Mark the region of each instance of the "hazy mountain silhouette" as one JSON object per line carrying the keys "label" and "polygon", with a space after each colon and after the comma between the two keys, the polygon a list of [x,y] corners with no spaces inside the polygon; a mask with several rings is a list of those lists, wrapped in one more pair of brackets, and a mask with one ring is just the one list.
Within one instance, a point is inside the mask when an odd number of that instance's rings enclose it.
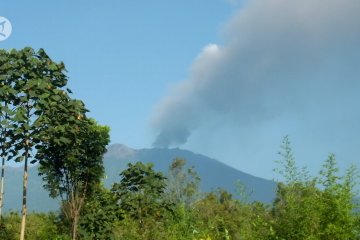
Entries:
{"label": "hazy mountain silhouette", "polygon": [[[250,175],[226,165],[214,159],[189,151],[176,148],[172,149],[156,148],[135,150],[120,144],[109,145],[108,151],[104,157],[104,164],[106,172],[106,177],[104,180],[105,186],[109,187],[120,179],[119,174],[122,170],[126,168],[128,163],[138,161],[154,163],[155,169],[167,173],[169,166],[173,159],[177,157],[185,159],[188,167],[194,166],[201,178],[201,191],[209,191],[218,188],[222,188],[233,193],[236,197],[236,182],[241,181],[252,193],[249,197],[250,201],[258,201],[270,203],[275,195],[275,182]],[[46,211],[58,209],[58,201],[48,197],[48,193],[43,189],[41,177],[37,176],[37,167],[31,167],[29,178],[28,203],[29,211]],[[22,168],[18,168],[8,167],[6,173],[4,209],[8,211],[10,209],[17,210],[21,209],[22,181]]]}
{"label": "hazy mountain silhouette", "polygon": [[104,163],[107,170],[108,179],[107,184],[114,181],[114,179],[119,180],[119,168],[124,169],[127,163],[139,161],[146,162],[153,162],[157,170],[167,173],[170,164],[174,158],[179,157],[185,159],[188,167],[194,166],[201,178],[201,189],[204,191],[208,191],[221,187],[233,193],[236,193],[236,183],[239,179],[252,193],[249,199],[270,203],[276,194],[274,192],[276,184],[272,181],[253,176],[233,168],[218,161],[200,154],[196,154],[190,151],[180,149],[176,148],[172,149],[156,148],[135,150],[120,144],[116,144],[109,147],[108,153],[106,154]]}

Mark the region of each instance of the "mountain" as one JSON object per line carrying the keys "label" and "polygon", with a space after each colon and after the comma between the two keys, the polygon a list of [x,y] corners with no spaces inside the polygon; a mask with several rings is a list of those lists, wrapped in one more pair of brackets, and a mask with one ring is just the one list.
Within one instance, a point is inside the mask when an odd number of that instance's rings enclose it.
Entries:
{"label": "mountain", "polygon": [[[29,167],[28,188],[28,198],[27,196],[28,211],[43,211],[56,210],[58,207],[58,202],[50,198],[49,197],[47,192],[43,189],[42,185],[43,185],[41,177],[38,176],[38,171],[36,166]],[[16,210],[20,211],[22,203],[22,195],[23,167],[7,167],[5,171],[4,201],[4,210],[7,211],[12,210]]]}
{"label": "mountain", "polygon": [[178,148],[170,149],[156,148],[135,150],[120,144],[109,146],[108,152],[105,157],[104,165],[107,171],[108,181],[105,183],[113,182],[113,179],[120,180],[118,168],[112,168],[112,166],[120,166],[121,170],[125,168],[127,163],[139,161],[145,162],[153,162],[156,170],[166,173],[173,159],[177,157],[185,159],[188,167],[194,166],[201,178],[201,189],[204,191],[210,191],[219,188],[223,188],[233,193],[236,193],[236,183],[239,179],[252,193],[249,200],[253,200],[270,203],[275,196],[274,192],[276,184],[272,181],[253,176],[233,168],[218,161],[200,154],[196,154],[190,151],[179,149]]}
{"label": "mountain", "polygon": [[[106,173],[106,177],[104,180],[105,186],[109,187],[115,182],[120,180],[119,173],[126,168],[128,163],[133,163],[137,161],[148,162],[154,163],[154,168],[166,174],[173,159],[177,157],[185,159],[188,167],[194,166],[201,179],[201,191],[210,191],[219,188],[225,189],[235,194],[236,190],[236,182],[241,181],[252,193],[248,200],[255,201],[253,200],[269,203],[272,201],[275,195],[275,182],[250,175],[226,165],[214,159],[189,151],[176,148],[172,149],[155,148],[135,150],[121,144],[110,145],[104,157],[104,165]],[[48,198],[48,193],[42,188],[42,180],[37,174],[37,168],[35,166],[29,169],[29,179],[28,202],[29,211],[42,211],[57,210],[59,201]],[[22,168],[18,168],[8,167],[5,174],[5,198],[4,207],[5,211],[12,209],[21,209],[22,179]]]}

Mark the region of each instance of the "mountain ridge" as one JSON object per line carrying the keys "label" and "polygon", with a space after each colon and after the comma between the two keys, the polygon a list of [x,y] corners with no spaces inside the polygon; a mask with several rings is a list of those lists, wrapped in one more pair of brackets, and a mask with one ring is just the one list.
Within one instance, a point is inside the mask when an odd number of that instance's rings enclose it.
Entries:
{"label": "mountain ridge", "polygon": [[[114,182],[118,182],[120,179],[119,173],[126,168],[129,163],[133,163],[137,161],[148,162],[153,162],[155,170],[160,171],[166,174],[171,163],[175,158],[182,158],[186,160],[186,166],[189,167],[193,166],[198,173],[201,179],[200,187],[202,191],[210,191],[218,188],[222,188],[230,192],[235,196],[236,194],[236,181],[239,180],[249,189],[253,190],[253,193],[248,200],[269,203],[273,200],[275,193],[275,182],[251,175],[236,169],[224,163],[212,158],[191,151],[178,148],[173,148],[169,149],[163,148],[150,148],[134,149],[122,144],[113,144],[108,147],[108,150],[103,159],[106,177],[103,181],[106,187],[110,187]],[[59,205],[59,201],[50,198],[42,186],[42,179],[38,175],[37,167],[33,166],[29,170],[28,201],[29,211],[56,211]],[[15,167],[7,166],[5,174],[5,185],[4,208],[5,212],[11,210],[19,211],[21,207],[22,194],[22,167]]]}

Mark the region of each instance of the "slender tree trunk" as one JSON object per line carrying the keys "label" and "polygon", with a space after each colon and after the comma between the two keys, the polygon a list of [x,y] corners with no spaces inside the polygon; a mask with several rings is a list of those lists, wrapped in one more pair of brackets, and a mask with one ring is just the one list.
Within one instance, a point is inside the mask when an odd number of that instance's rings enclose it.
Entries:
{"label": "slender tree trunk", "polygon": [[69,204],[70,204],[71,213],[70,213],[72,221],[72,240],[76,240],[78,235],[78,227],[81,211],[83,206],[85,202],[87,186],[87,183],[85,183],[84,192],[81,194],[75,190],[72,190],[71,192],[71,196]]}
{"label": "slender tree trunk", "polygon": [[[7,147],[6,141],[7,137],[7,133],[8,129],[5,127],[6,128],[1,127],[2,135],[1,137],[4,138],[5,141],[1,143],[4,145],[0,147],[2,148],[1,150],[2,160],[1,171],[0,190],[0,224],[2,221],[2,213],[4,202],[4,183],[5,165],[5,158],[7,155],[7,151],[6,147]],[[3,119],[6,120],[8,119],[8,113],[5,113],[5,115]],[[6,103],[5,101],[5,109],[7,109],[8,105],[7,101]]]}
{"label": "slender tree trunk", "polygon": [[22,216],[21,227],[20,240],[24,240],[25,236],[26,217],[27,213],[27,192],[28,174],[28,154],[29,150],[27,145],[25,152],[26,156],[25,154],[24,172],[23,179],[23,191],[22,210]]}
{"label": "slender tree trunk", "polygon": [[79,201],[79,197],[77,193],[73,190],[71,192],[70,204],[72,223],[72,240],[76,240],[77,238],[77,231],[79,219],[79,215],[80,211],[78,201]]}
{"label": "slender tree trunk", "polygon": [[0,188],[0,223],[2,220],[2,211],[3,205],[4,199],[3,201],[4,193],[4,182],[5,166],[5,159],[3,156],[2,161],[1,173]]}
{"label": "slender tree trunk", "polygon": [[72,229],[72,240],[76,240],[77,238],[77,230],[79,218],[79,213],[76,211],[74,214]]}

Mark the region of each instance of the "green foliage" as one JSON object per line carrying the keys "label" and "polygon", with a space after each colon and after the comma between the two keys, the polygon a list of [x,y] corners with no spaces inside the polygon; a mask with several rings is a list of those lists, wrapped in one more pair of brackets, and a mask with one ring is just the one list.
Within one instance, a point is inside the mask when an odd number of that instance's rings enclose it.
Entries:
{"label": "green foliage", "polygon": [[320,177],[319,183],[323,189],[321,199],[319,199],[321,212],[322,220],[320,224],[321,232],[321,239],[353,239],[357,236],[360,229],[358,225],[356,225],[356,217],[354,213],[356,206],[354,203],[354,194],[353,189],[356,177],[356,171],[353,167],[349,168],[345,176],[339,176],[338,174],[339,170],[336,165],[335,155],[331,154],[325,162],[323,168],[320,172],[321,179]]}
{"label": "green foliage", "polygon": [[[66,201],[70,200],[72,192],[79,192],[86,195],[90,195],[93,191],[93,187],[98,185],[104,173],[103,162],[102,164],[103,155],[106,151],[106,147],[109,142],[109,127],[99,125],[92,119],[81,118],[69,123],[62,128],[52,129],[52,133],[60,138],[53,138],[48,141],[46,145],[39,149],[37,154],[42,160],[39,167],[39,172],[43,177],[45,183],[45,187],[53,198],[60,196],[62,200]],[[67,133],[62,133],[65,128]],[[61,142],[61,135],[64,138]]]}
{"label": "green foliage", "polygon": [[120,208],[125,211],[126,215],[138,220],[142,224],[145,218],[150,216],[155,219],[159,219],[163,217],[164,211],[171,210],[171,205],[164,200],[163,196],[166,186],[166,177],[160,172],[153,171],[153,164],[144,164],[140,162],[133,164],[129,163],[128,168],[121,172],[121,179],[119,183],[115,183],[112,188],[112,192],[116,195]]}
{"label": "green foliage", "polygon": [[201,236],[211,236],[216,239],[230,239],[231,235],[235,236],[240,233],[237,228],[242,225],[241,222],[242,218],[238,217],[241,211],[240,210],[241,206],[237,202],[232,199],[232,195],[227,192],[223,190],[219,190],[216,192],[211,192],[201,200],[197,202],[195,207],[194,212],[196,219],[195,231]]}
{"label": "green foliage", "polygon": [[99,187],[94,191],[93,196],[90,200],[85,203],[80,223],[80,232],[83,238],[88,239],[95,239],[99,240],[104,239],[114,239],[113,230],[118,219],[122,219],[122,213],[121,209],[117,205],[115,196],[107,189],[101,186],[97,186]]}
{"label": "green foliage", "polygon": [[[85,197],[91,195],[93,186],[99,183],[104,171],[102,163],[102,156],[105,152],[109,139],[109,128],[97,125],[94,120],[87,119],[85,115],[87,111],[81,101],[71,99],[69,95],[71,91],[66,87],[67,81],[64,64],[53,62],[43,49],[35,52],[32,48],[28,47],[18,51],[14,49],[10,51],[0,50],[0,155],[3,167],[6,160],[24,161],[23,201],[21,239],[24,239],[25,219],[26,213],[27,177],[28,163],[40,162],[40,173],[45,181],[45,188],[49,190],[52,197],[63,196],[63,209],[69,210],[72,219],[76,222],[81,210]],[[0,201],[3,197],[0,193]]]}
{"label": "green foliage", "polygon": [[[41,213],[31,213],[28,217],[28,223],[26,231],[26,239],[31,240],[53,239],[56,240],[68,240],[71,238],[67,235],[62,233],[58,227],[58,222],[59,220],[55,213],[47,213],[49,214]],[[5,240],[16,240],[20,237],[19,230],[21,222],[21,217],[16,213],[12,212],[4,216],[3,222],[2,226],[0,230],[0,239]]]}
{"label": "green foliage", "polygon": [[10,213],[10,214],[2,218],[2,220],[0,224],[0,239],[6,240],[10,240],[17,239],[19,238],[18,233],[19,235],[18,228],[19,228],[21,219],[20,218],[17,213]]}
{"label": "green foliage", "polygon": [[305,177],[298,171],[293,160],[288,139],[285,137],[285,154],[281,154],[286,158],[281,172],[285,178],[285,184],[280,182],[278,184],[277,194],[272,208],[273,222],[273,228],[278,239],[359,239],[359,224],[354,201],[354,187],[357,182],[357,170],[353,167],[349,168],[345,176],[338,176],[339,170],[336,164],[335,156],[332,153],[325,162],[319,176],[311,178],[305,173]]}
{"label": "green foliage", "polygon": [[193,166],[185,170],[186,160],[179,158],[175,158],[171,164],[170,164],[169,169],[166,194],[170,201],[176,204],[184,204],[187,208],[195,202],[199,197],[199,190],[200,178]]}
{"label": "green foliage", "polygon": [[[116,197],[118,206],[124,211],[124,218],[119,225],[122,230],[120,233],[118,230],[116,235],[120,235],[125,239],[166,239],[165,236],[159,236],[164,233],[164,230],[168,219],[172,219],[173,213],[173,204],[168,201],[164,196],[166,185],[166,177],[160,172],[153,171],[153,165],[137,162],[134,164],[129,163],[128,168],[121,172],[121,179],[119,183],[115,183],[112,188],[112,192]],[[129,231],[123,227],[128,225],[132,226],[130,231]]]}
{"label": "green foliage", "polygon": [[273,207],[272,212],[274,220],[274,225],[273,227],[277,236],[281,239],[319,239],[319,225],[321,221],[321,217],[320,215],[318,198],[319,200],[320,191],[315,186],[315,182],[306,183],[298,182],[290,185],[286,185],[281,183],[278,184],[277,195]]}
{"label": "green foliage", "polygon": [[70,120],[70,122],[66,122],[66,133],[63,133],[63,128],[55,128],[50,131],[60,138],[49,139],[46,145],[38,149],[37,155],[41,157],[42,161],[40,163],[39,174],[43,176],[45,183],[44,187],[49,190],[51,198],[60,196],[62,200],[62,211],[64,215],[72,225],[73,239],[78,238],[78,233],[77,228],[82,209],[87,199],[91,199],[104,173],[103,162],[102,163],[103,155],[106,151],[106,146],[109,142],[109,128],[105,126],[100,126],[93,120],[86,118],[82,115],[76,118]]}
{"label": "green foliage", "polygon": [[248,203],[251,195],[253,193],[252,190],[248,189],[246,185],[242,182],[239,180],[238,179],[235,183],[236,191],[236,196],[240,201],[244,203]]}
{"label": "green foliage", "polygon": [[[359,239],[360,218],[355,208],[353,188],[356,182],[357,172],[354,167],[349,168],[344,176],[339,176],[334,155],[330,155],[326,161],[319,175],[307,181],[293,181],[289,183],[278,183],[277,195],[272,205],[268,206],[257,202],[251,203],[234,199],[230,193],[220,189],[207,193],[187,207],[181,202],[169,204],[166,194],[166,179],[162,173],[154,171],[152,165],[140,163],[130,164],[121,174],[121,181],[115,184],[111,191],[104,188],[100,185],[95,186],[92,194],[84,206],[80,223],[80,239],[138,239],[151,240],[155,239],[186,240],[190,239],[195,240],[205,239],[216,240],[251,240],[266,239],[270,240],[305,239],[323,240],[328,239]],[[66,219],[52,215],[46,215],[30,214],[31,223],[27,231],[28,239],[69,239],[62,226],[66,225]],[[6,216],[5,226],[0,231],[1,236],[10,236],[3,239],[17,239],[20,217],[16,214]]]}
{"label": "green foliage", "polygon": [[69,100],[68,91],[64,89],[67,82],[67,78],[65,74],[65,67],[63,63],[56,63],[52,61],[43,49],[35,52],[30,46],[18,51],[14,49],[10,51],[0,50],[0,120],[2,126],[0,130],[0,138],[2,162],[3,167],[6,160],[14,160],[18,162],[24,161],[24,165],[22,215],[21,235],[20,239],[24,239],[27,210],[27,201],[28,163],[37,163],[40,159],[33,155],[34,150],[42,146],[45,141],[52,137],[49,133],[48,129],[55,126],[49,123],[58,116],[52,114],[62,107],[62,102]]}
{"label": "green foliage", "polygon": [[[350,167],[343,176],[339,174],[335,156],[331,154],[326,160],[317,177],[310,177],[307,171],[297,167],[288,137],[284,139],[281,152],[282,160],[278,162],[281,166],[277,170],[284,178],[284,182],[278,182],[276,197],[270,206],[256,202],[251,203],[243,199],[234,199],[232,195],[224,190],[218,189],[202,195],[197,192],[200,180],[194,168],[185,169],[186,161],[182,159],[175,159],[169,167],[169,178],[164,177],[163,173],[155,171],[153,164],[130,163],[126,169],[120,173],[121,180],[109,190],[103,187],[100,182],[103,173],[102,156],[109,141],[109,129],[98,124],[85,116],[86,110],[81,102],[64,98],[60,100],[66,108],[52,111],[54,118],[49,119],[48,124],[43,131],[42,137],[47,138],[38,143],[36,158],[40,158],[40,171],[44,178],[46,187],[52,197],[63,197],[63,203],[60,215],[30,213],[28,227],[26,231],[27,239],[50,239],[65,240],[78,238],[83,239],[120,239],[135,240],[139,239],[150,240],[156,239],[179,240],[262,240],[351,240],[360,239],[360,217],[357,204],[354,200],[357,195],[354,190],[358,182],[358,173],[355,167]],[[10,240],[19,238],[20,216],[15,213],[7,214],[0,226],[0,239]],[[243,194],[247,192],[242,184],[239,188]],[[79,223],[79,235],[76,227]],[[72,227],[72,237],[69,232]]]}
{"label": "green foliage", "polygon": [[241,202],[235,199],[233,199],[231,194],[223,190],[219,189],[219,190],[208,193],[204,198],[197,202],[194,209],[196,237],[206,239],[206,238],[223,240],[224,239],[266,239],[271,235],[270,216],[266,207],[262,204],[257,202],[250,204]]}
{"label": "green foliage", "polygon": [[278,154],[283,158],[274,162],[280,165],[280,167],[273,170],[278,173],[283,177],[285,182],[289,184],[297,182],[307,181],[310,178],[306,168],[304,167],[300,169],[299,168],[296,164],[295,160],[291,146],[291,144],[288,136],[285,136],[280,147],[281,149]]}
{"label": "green foliage", "polygon": [[[31,48],[28,47],[21,50],[0,51],[0,83],[2,86],[0,91],[1,113],[5,120],[4,125],[11,136],[11,145],[8,149],[11,153],[7,160],[22,161],[32,157],[31,151],[42,142],[44,131],[48,126],[49,120],[54,117],[52,113],[55,109],[59,108],[59,100],[63,98],[68,98],[67,92],[64,88],[67,82],[67,78],[65,74],[65,68],[63,63],[56,63],[52,61],[42,48],[36,52]],[[35,157],[32,162],[39,161]],[[9,139],[4,138],[2,142]]]}

